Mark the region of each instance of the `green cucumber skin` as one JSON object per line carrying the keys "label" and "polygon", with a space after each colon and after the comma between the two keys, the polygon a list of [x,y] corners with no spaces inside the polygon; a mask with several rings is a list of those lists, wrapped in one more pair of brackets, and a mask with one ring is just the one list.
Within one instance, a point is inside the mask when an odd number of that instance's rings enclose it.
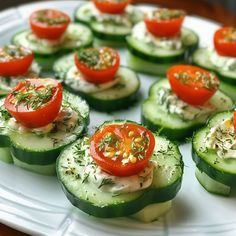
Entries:
{"label": "green cucumber skin", "polygon": [[55,163],[56,160],[60,153],[63,149],[66,146],[63,146],[59,148],[47,151],[41,152],[32,152],[23,149],[14,144],[12,144],[11,147],[11,151],[13,156],[20,161],[31,165],[46,165],[50,164]]}
{"label": "green cucumber skin", "polygon": [[229,186],[236,187],[236,176],[232,177],[232,174],[227,173],[216,169],[214,168],[201,158],[197,153],[193,146],[192,151],[192,158],[196,165],[198,169],[204,172],[210,177],[215,180],[221,183]]}
{"label": "green cucumber skin", "polygon": [[196,146],[195,148],[195,143],[197,143],[197,137],[198,133],[209,130],[208,129],[208,125],[211,124],[212,120],[216,117],[223,115],[229,115],[234,111],[226,111],[224,112],[220,112],[218,113],[210,119],[208,120],[207,125],[194,133],[192,141],[192,158],[196,165],[199,170],[206,173],[208,176],[217,181],[221,183],[232,187],[236,187],[236,173],[229,173],[220,168],[218,169],[215,168],[206,161],[204,157],[200,156],[205,154],[204,153],[202,154],[199,150],[198,152]]}
{"label": "green cucumber skin", "polygon": [[[100,207],[93,205],[87,201],[78,198],[73,195],[63,184],[59,175],[58,177],[59,181],[66,196],[71,203],[76,207],[90,215],[101,218],[108,218],[128,216],[132,215],[141,210],[146,206],[150,204],[164,202],[173,199],[177,194],[181,187],[182,178],[171,185],[165,188],[153,189],[146,190],[145,194],[142,195],[138,198],[132,201],[123,204]],[[58,160],[57,163],[58,165]]]}
{"label": "green cucumber skin", "polygon": [[9,137],[8,136],[4,134],[0,134],[0,148],[5,147],[9,147],[11,143]]}
{"label": "green cucumber skin", "polygon": [[193,57],[192,63],[197,66],[201,67],[205,69],[210,70],[215,73],[217,74],[217,75],[220,79],[221,80],[226,83],[226,84],[235,86],[236,82],[236,76],[235,78],[233,77],[228,77],[222,74],[220,70],[213,65],[212,64],[211,62],[207,63],[198,63],[195,59],[196,55],[201,51],[207,50],[203,48],[198,48],[200,49],[196,49],[193,53],[193,55],[192,59]]}
{"label": "green cucumber skin", "polygon": [[114,100],[102,100],[89,95],[90,94],[83,93],[75,90],[71,88],[64,83],[63,82],[64,88],[70,92],[80,96],[86,100],[90,107],[98,111],[105,112],[111,112],[120,110],[128,108],[134,104],[137,101],[140,96],[138,96],[139,94],[139,87],[136,92],[130,95],[119,99]]}
{"label": "green cucumber skin", "polygon": [[[155,203],[160,203],[168,201],[173,199],[177,194],[181,187],[183,172],[184,165],[181,154],[177,146],[173,143],[174,151],[173,155],[175,154],[178,159],[179,165],[178,163],[180,173],[178,175],[172,183],[168,183],[162,187],[151,187],[148,189],[140,191],[140,195],[136,198],[132,200],[126,201],[119,203],[114,202],[110,204],[103,204],[102,206],[89,202],[89,199],[81,198],[76,197],[65,185],[63,181],[65,180],[63,175],[60,170],[60,158],[63,158],[63,153],[61,153],[56,163],[57,176],[64,192],[69,201],[76,207],[90,215],[102,218],[109,218],[116,217],[129,216],[134,214],[141,210],[146,206]],[[98,127],[97,130],[102,129],[106,125],[111,124],[132,123],[138,124],[136,122],[127,120],[114,120],[112,121],[107,121]]]}
{"label": "green cucumber skin", "polygon": [[141,58],[145,60],[146,61],[160,64],[175,63],[179,63],[184,62],[182,61],[188,62],[192,54],[198,47],[199,43],[199,39],[197,35],[193,32],[197,38],[197,42],[191,45],[187,46],[186,47],[183,53],[173,56],[164,56],[150,55],[144,52],[138,50],[133,47],[131,42],[132,36],[128,36],[126,37],[127,47],[130,53],[139,58]]}
{"label": "green cucumber skin", "polygon": [[202,124],[197,124],[193,126],[189,127],[187,127],[184,129],[173,129],[165,127],[163,127],[153,123],[152,121],[145,117],[144,113],[142,111],[141,118],[141,123],[149,129],[154,132],[158,132],[162,135],[168,137],[168,139],[176,141],[177,139],[179,142],[183,142],[189,137],[191,137],[194,131],[202,127],[204,125]]}

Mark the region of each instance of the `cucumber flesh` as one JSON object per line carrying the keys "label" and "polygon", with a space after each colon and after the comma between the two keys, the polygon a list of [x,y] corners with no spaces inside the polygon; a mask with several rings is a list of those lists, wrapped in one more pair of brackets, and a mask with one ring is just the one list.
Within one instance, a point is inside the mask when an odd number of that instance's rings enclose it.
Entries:
{"label": "cucumber flesh", "polygon": [[[183,170],[183,165],[180,153],[177,146],[165,138],[156,136],[156,140],[155,155],[153,155],[152,159],[158,161],[158,166],[154,171],[152,186],[145,190],[142,190],[131,193],[122,193],[118,195],[114,195],[111,193],[102,191],[89,182],[77,175],[84,173],[84,162],[87,162],[82,154],[76,155],[75,150],[76,146],[80,150],[89,148],[88,142],[89,138],[85,138],[77,141],[63,151],[57,161],[57,172],[58,178],[66,195],[72,204],[89,214],[104,218],[126,216],[134,214],[141,210],[148,205],[155,203],[160,203],[168,201],[174,198],[180,187]],[[123,124],[125,121],[117,121],[107,122],[109,123],[114,123]],[[71,168],[75,168],[73,172],[69,171]]]}
{"label": "cucumber flesh", "polygon": [[222,81],[220,83],[220,90],[226,94],[228,96],[235,102],[236,102],[236,86],[232,85],[233,84],[226,83]]}
{"label": "cucumber flesh", "polygon": [[[181,34],[182,47],[178,49],[174,49],[170,48],[171,49],[163,48],[159,47],[152,43],[148,43],[145,41],[138,38],[132,34],[126,38],[128,46],[129,51],[133,54],[140,58],[149,62],[157,63],[160,64],[173,63],[177,63],[187,59],[192,52],[198,45],[198,36],[192,31],[188,29],[184,28],[183,27]],[[142,29],[146,30],[144,24],[144,22],[139,22],[135,27],[136,31],[139,32],[138,28],[139,29],[142,30]]]}
{"label": "cucumber flesh", "polygon": [[236,70],[231,70],[233,71],[223,69],[222,67],[218,67],[213,64],[210,58],[212,51],[211,51],[207,48],[199,48],[193,53],[193,57],[192,58],[195,65],[199,66],[212,71],[216,73],[222,81],[229,85],[230,85],[234,86],[236,83]]}
{"label": "cucumber flesh", "polygon": [[171,208],[172,204],[172,201],[166,201],[168,202],[150,204],[140,211],[131,216],[133,218],[140,221],[145,223],[149,223],[155,221],[160,217],[167,213]]}
{"label": "cucumber flesh", "polygon": [[221,92],[217,91],[213,97],[208,101],[216,108],[212,114],[208,114],[201,116],[196,119],[192,120],[185,120],[178,116],[179,115],[169,113],[162,108],[157,101],[158,99],[157,95],[157,91],[161,88],[170,88],[168,80],[164,79],[157,82],[152,85],[149,91],[149,98],[145,100],[142,106],[142,123],[146,126],[153,131],[157,131],[161,128],[161,134],[165,135],[171,139],[178,140],[182,140],[186,137],[191,136],[192,132],[204,124],[209,117],[211,115],[220,111],[227,110],[232,108],[233,104],[232,100]]}
{"label": "cucumber flesh", "polygon": [[[165,76],[168,69],[172,66],[176,64],[176,63],[165,63],[159,64],[151,62],[136,56],[129,51],[127,51],[126,56],[127,63],[129,67],[135,71],[143,73],[153,74],[154,75]],[[178,63],[180,64],[184,63],[184,61],[179,61]]]}
{"label": "cucumber flesh", "polygon": [[48,40],[40,39],[36,38],[31,32],[30,30],[25,30],[21,32],[16,34],[12,39],[12,42],[17,45],[22,46],[29,48],[37,55],[37,54],[42,55],[51,55],[63,50],[72,50],[76,48],[87,47],[85,46],[91,45],[93,39],[91,30],[87,27],[81,24],[75,24],[71,23],[68,27],[64,36],[63,35],[64,38],[57,42],[53,43],[48,42]]}
{"label": "cucumber flesh", "polygon": [[226,119],[230,119],[234,116],[232,111],[226,111],[217,114],[211,118],[208,122],[206,126],[201,129],[194,134],[192,142],[193,153],[192,157],[196,165],[199,170],[206,173],[210,177],[216,181],[229,186],[236,186],[236,160],[232,158],[228,159],[220,158],[215,150],[207,148],[206,143],[206,138],[211,128],[221,123]]}
{"label": "cucumber flesh", "polygon": [[13,160],[11,155],[10,148],[8,147],[0,147],[0,161],[7,163],[13,163]]}
{"label": "cucumber flesh", "polygon": [[197,168],[196,167],[195,175],[201,185],[209,192],[215,194],[217,194],[225,196],[229,196],[231,188],[231,187],[221,183],[213,179],[206,174],[207,173],[202,172]]}
{"label": "cucumber flesh", "polygon": [[43,165],[29,164],[20,160],[12,155],[13,161],[15,165],[23,169],[39,174],[43,175],[54,176],[56,174],[55,167],[55,163],[50,164],[46,165]]}

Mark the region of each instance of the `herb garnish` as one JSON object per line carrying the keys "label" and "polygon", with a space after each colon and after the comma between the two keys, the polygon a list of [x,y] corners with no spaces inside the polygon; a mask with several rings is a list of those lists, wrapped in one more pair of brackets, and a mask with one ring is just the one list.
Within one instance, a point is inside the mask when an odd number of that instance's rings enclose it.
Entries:
{"label": "herb garnish", "polygon": [[105,185],[112,185],[116,183],[110,178],[103,178],[99,186],[98,185],[98,189],[104,186]]}

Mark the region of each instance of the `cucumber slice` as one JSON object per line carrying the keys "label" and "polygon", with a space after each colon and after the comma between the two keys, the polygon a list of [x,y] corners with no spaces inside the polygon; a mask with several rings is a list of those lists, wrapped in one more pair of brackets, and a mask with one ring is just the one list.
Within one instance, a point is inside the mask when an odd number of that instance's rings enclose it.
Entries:
{"label": "cucumber slice", "polygon": [[35,58],[38,63],[42,66],[43,71],[50,71],[52,67],[53,62],[59,57],[64,54],[75,49],[83,47],[87,47],[92,45],[93,38],[91,30],[86,26],[82,24],[75,24],[71,23],[67,29],[65,34],[61,40],[56,42],[50,42],[47,40],[37,38],[32,34],[30,30],[25,30],[13,36],[12,41],[13,44],[23,46],[31,49],[35,54]]}
{"label": "cucumber slice", "polygon": [[0,150],[0,161],[7,163],[13,163],[13,160],[11,155],[10,148],[8,147],[1,147]]}
{"label": "cucumber slice", "polygon": [[[184,120],[179,116],[175,114],[171,114],[166,111],[161,107],[157,101],[160,98],[156,95],[159,88],[170,88],[168,80],[164,79],[157,82],[152,85],[149,91],[149,98],[145,100],[142,106],[142,123],[146,126],[153,131],[159,131],[160,129],[161,134],[165,135],[169,138],[174,140],[178,140],[182,141],[185,138],[192,135],[193,131],[200,127],[205,123],[209,116],[209,114],[205,115],[193,120]],[[209,102],[215,107],[215,111],[211,115],[220,111],[228,110],[228,109],[232,108],[233,104],[232,100],[221,92],[217,91],[215,95],[211,98]]]}
{"label": "cucumber slice", "polygon": [[227,159],[219,158],[215,150],[209,149],[206,146],[206,142],[205,142],[207,134],[209,133],[210,129],[220,123],[225,119],[232,118],[234,112],[230,111],[226,111],[217,114],[211,119],[208,121],[207,125],[194,134],[192,142],[193,155],[192,156],[195,162],[197,167],[200,171],[204,172],[211,178],[225,185],[232,186],[236,186],[236,159]]}
{"label": "cucumber slice", "polygon": [[129,66],[129,67],[138,72],[145,73],[162,76],[165,76],[167,71],[171,66],[184,63],[184,61],[180,61],[177,63],[165,63],[159,64],[152,62],[150,62],[137,56],[133,54],[129,51],[127,51],[126,57],[127,63]]}
{"label": "cucumber slice", "polygon": [[172,204],[172,201],[166,201],[168,202],[150,204],[140,211],[131,216],[133,218],[145,223],[149,223],[155,221],[161,216],[162,216],[168,212],[171,208]]}
{"label": "cucumber slice", "polygon": [[[184,28],[183,27],[181,34],[181,39],[183,46],[181,49],[165,49],[158,47],[155,45],[151,43],[147,43],[144,41],[138,39],[132,35],[126,38],[129,51],[134,55],[137,57],[149,62],[161,64],[172,63],[177,63],[187,59],[194,49],[196,49],[198,45],[198,40],[199,42],[198,36],[192,31],[188,29]],[[140,23],[134,27],[140,27],[142,28],[144,23],[140,21]]]}
{"label": "cucumber slice", "polygon": [[195,175],[201,185],[209,192],[215,194],[217,194],[225,196],[229,196],[231,188],[231,187],[221,183],[213,179],[206,174],[207,173],[202,172],[197,168],[196,167]]}
{"label": "cucumber slice", "polygon": [[[80,5],[76,10],[74,14],[75,18],[75,21],[80,22],[86,24],[90,26],[94,34],[95,38],[99,40],[99,45],[106,46],[113,46],[120,47],[125,45],[125,37],[130,34],[133,26],[135,24],[143,19],[143,13],[135,7],[130,5],[125,10],[122,14],[115,15],[109,14],[100,13],[96,8],[93,3],[86,3]],[[108,45],[106,44],[108,41]]]}
{"label": "cucumber slice", "polygon": [[[84,164],[86,161],[83,155],[75,152],[76,148],[81,150],[81,145],[87,150],[89,147],[89,138],[85,138],[77,141],[63,151],[57,161],[57,176],[67,197],[74,206],[91,215],[104,218],[126,216],[134,214],[151,204],[156,203],[162,203],[171,200],[175,197],[181,186],[181,182],[183,171],[183,164],[180,152],[177,146],[163,137],[156,136],[156,144],[152,160],[157,161],[158,165],[154,172],[154,178],[151,186],[147,189],[138,191],[131,193],[123,193],[116,195],[102,191],[92,183],[84,179],[80,176],[84,171]],[[111,124],[116,123],[121,124],[126,123],[130,123],[130,121],[118,121],[107,122],[104,124]]]}
{"label": "cucumber slice", "polygon": [[[19,166],[32,171],[43,174],[51,174],[55,173],[55,162],[62,149],[69,144],[75,141],[78,137],[82,135],[85,130],[89,120],[89,110],[88,106],[84,100],[77,96],[64,92],[63,97],[63,103],[62,103],[64,107],[70,107],[78,115],[78,119],[74,127],[70,129],[64,128],[66,129],[53,130],[49,133],[43,134],[42,133],[38,134],[27,129],[25,132],[20,131],[11,127],[8,122],[4,120],[0,113],[0,121],[5,127],[1,134],[1,135],[5,140],[1,145],[1,147],[5,147],[5,145],[10,148],[11,153],[14,158],[14,163]],[[3,98],[0,102],[3,103]],[[64,125],[66,123],[61,123]],[[54,170],[52,170],[54,166]]]}
{"label": "cucumber slice", "polygon": [[223,70],[222,68],[217,67],[211,62],[210,57],[212,52],[210,51],[206,48],[198,48],[193,54],[193,63],[199,66],[212,71],[216,73],[219,77],[221,80],[230,85],[231,84],[232,86],[236,84],[236,71]]}
{"label": "cucumber slice", "polygon": [[95,109],[101,111],[105,111],[109,112],[126,108],[133,104],[133,102],[137,100],[137,97],[140,86],[140,81],[136,73],[126,67],[121,67],[118,71],[116,76],[121,76],[120,81],[112,87],[102,90],[104,91],[89,93],[85,93],[83,88],[82,90],[78,84],[73,83],[73,77],[70,72],[70,68],[69,67],[74,65],[73,54],[61,58],[55,62],[53,69],[54,69],[55,74],[59,77],[64,80],[64,84],[69,91],[79,95],[86,99],[90,106]]}
{"label": "cucumber slice", "polygon": [[222,81],[220,83],[220,90],[226,94],[228,96],[235,102],[236,102],[236,86],[232,85],[228,83],[226,83]]}

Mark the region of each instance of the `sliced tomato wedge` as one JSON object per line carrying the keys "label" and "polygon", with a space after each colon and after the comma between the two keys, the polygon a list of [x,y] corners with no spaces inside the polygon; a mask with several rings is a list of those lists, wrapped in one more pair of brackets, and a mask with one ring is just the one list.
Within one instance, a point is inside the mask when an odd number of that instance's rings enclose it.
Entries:
{"label": "sliced tomato wedge", "polygon": [[6,109],[19,123],[28,128],[35,128],[42,127],[52,122],[57,116],[60,110],[62,101],[62,86],[57,80],[51,79],[27,79],[27,80],[20,82],[7,96],[4,103]]}
{"label": "sliced tomato wedge", "polygon": [[50,40],[56,40],[62,37],[62,36],[66,30],[70,22],[70,17],[66,14],[60,11],[52,9],[42,9],[44,10],[39,10],[32,13],[29,19],[30,25],[32,31],[37,37]]}
{"label": "sliced tomato wedge", "polygon": [[146,14],[144,21],[147,28],[149,32],[158,37],[173,37],[179,34],[182,26],[185,15],[185,12],[181,10],[172,9],[160,8]]}
{"label": "sliced tomato wedge", "polygon": [[119,68],[120,64],[120,57],[117,51],[111,48],[86,48],[88,49],[83,49],[76,53],[75,56],[75,64],[78,69],[84,77],[84,79],[92,83],[99,84],[108,82],[114,79],[116,73]]}
{"label": "sliced tomato wedge", "polygon": [[170,68],[167,73],[167,76],[172,89],[178,97],[187,103],[193,105],[202,105],[206,102],[212,97],[219,87],[219,79],[215,75],[208,71],[195,66],[185,65],[177,65]]}
{"label": "sliced tomato wedge", "polygon": [[219,54],[223,56],[234,57],[236,57],[236,28],[230,27],[224,27],[217,30],[214,35],[214,45],[217,52]]}
{"label": "sliced tomato wedge", "polygon": [[9,45],[0,48],[0,76],[6,76],[4,77],[11,76],[16,76],[25,74],[29,69],[33,61],[34,57],[32,51],[23,47],[13,45]]}
{"label": "sliced tomato wedge", "polygon": [[93,2],[98,10],[104,13],[113,14],[119,14],[123,12],[127,6],[131,1],[132,0],[93,0]]}
{"label": "sliced tomato wedge", "polygon": [[148,164],[153,152],[155,145],[155,138],[151,131],[142,126],[135,124],[126,123],[124,124],[113,124],[105,126],[94,134],[91,139],[90,148],[90,152],[92,157],[97,164],[105,171],[113,175],[118,176],[129,176],[134,175],[138,173],[144,169]]}

